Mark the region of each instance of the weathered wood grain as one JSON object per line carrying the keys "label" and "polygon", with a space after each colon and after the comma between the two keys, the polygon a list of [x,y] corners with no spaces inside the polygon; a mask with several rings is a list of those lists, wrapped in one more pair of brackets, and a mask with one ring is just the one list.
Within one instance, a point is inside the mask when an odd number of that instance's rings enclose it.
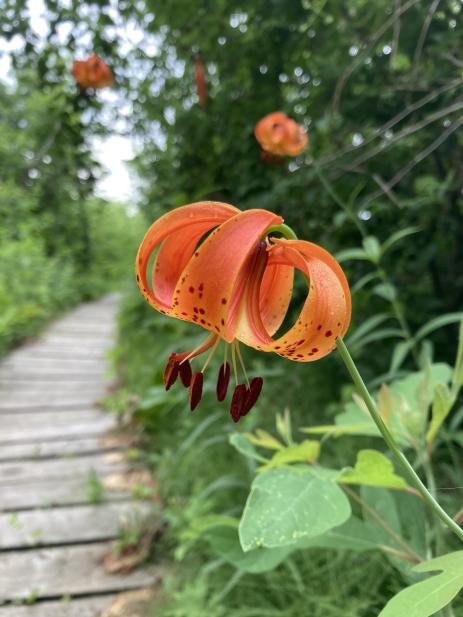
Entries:
{"label": "weathered wood grain", "polygon": [[111,604],[112,596],[103,595],[90,598],[66,600],[47,601],[31,605],[17,606],[10,606],[0,607],[0,617],[101,617],[102,612]]}
{"label": "weathered wood grain", "polygon": [[40,510],[25,511],[0,514],[0,550],[17,548],[81,543],[114,538],[117,534],[120,525],[129,522],[135,523],[140,522],[145,518],[149,511],[149,505],[145,502],[135,503],[131,501],[126,501],[95,505],[83,505]]}
{"label": "weathered wood grain", "polygon": [[59,597],[63,595],[95,594],[120,591],[142,587],[151,584],[163,575],[165,569],[161,566],[153,566],[137,570],[128,575],[107,574],[101,565],[102,560],[109,549],[109,542],[93,544],[9,552],[4,553],[0,562],[0,597],[9,600],[27,598],[33,593],[39,598]]}
{"label": "weathered wood grain", "polygon": [[[129,465],[123,461],[121,453],[87,455],[70,458],[50,459],[35,461],[28,461],[6,462],[0,463],[0,486],[15,484],[20,491],[20,484],[54,479],[59,480],[73,478],[87,477],[93,472],[102,474],[123,472],[129,470]],[[120,462],[116,460],[116,455]]]}
{"label": "weathered wood grain", "polygon": [[[87,477],[69,479],[36,481],[18,485],[5,485],[0,487],[0,511],[9,512],[27,509],[82,504],[89,503],[91,493]],[[130,492],[103,490],[103,501],[109,501],[125,500],[130,496]],[[99,480],[104,482],[105,474],[99,474]]]}
{"label": "weathered wood grain", "polygon": [[119,449],[124,444],[119,444],[114,440],[106,439],[98,436],[94,437],[48,441],[43,441],[27,443],[16,443],[0,445],[0,462],[12,460],[33,460],[53,457],[72,456],[115,450]]}
{"label": "weathered wood grain", "polygon": [[[36,604],[19,606],[9,605],[0,608],[0,617],[99,617],[116,593],[150,585],[162,576],[164,568],[152,566],[125,576],[107,574],[101,563],[110,546],[105,541],[115,537],[122,519],[142,517],[150,510],[150,504],[131,501],[130,483],[123,491],[121,482],[112,483],[118,490],[103,489],[111,478],[123,477],[131,468],[122,455],[123,441],[104,437],[107,431],[117,428],[117,419],[97,408],[96,401],[102,397],[111,381],[107,357],[113,343],[116,302],[115,297],[84,305],[53,324],[40,338],[17,349],[0,363],[0,600],[15,602],[36,596],[40,601]],[[87,596],[67,602],[59,602],[60,596]],[[101,491],[103,502],[91,504]]]}
{"label": "weathered wood grain", "polygon": [[0,414],[0,446],[18,443],[39,443],[44,441],[80,437],[98,436],[114,428],[116,424],[115,417],[97,410],[89,410],[88,405],[78,410],[71,409],[66,411],[59,405],[57,411],[43,412],[39,408],[31,409],[35,413],[22,413],[15,411],[8,413]]}

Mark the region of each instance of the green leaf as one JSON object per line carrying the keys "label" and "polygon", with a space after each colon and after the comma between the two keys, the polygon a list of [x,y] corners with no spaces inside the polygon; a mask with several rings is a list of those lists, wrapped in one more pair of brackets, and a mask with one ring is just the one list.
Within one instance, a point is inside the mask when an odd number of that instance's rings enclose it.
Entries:
{"label": "green leaf", "polygon": [[340,526],[330,530],[323,534],[314,538],[302,540],[299,547],[305,549],[312,548],[333,548],[339,550],[350,550],[360,552],[377,549],[381,546],[377,541],[374,531],[360,519],[352,515],[345,523]]}
{"label": "green leaf", "polygon": [[455,400],[447,386],[444,384],[437,384],[435,388],[434,401],[433,400],[431,422],[426,435],[426,440],[428,444],[432,443],[441,426],[451,409]]}
{"label": "green leaf", "polygon": [[395,244],[402,239],[408,236],[416,233],[420,231],[420,227],[410,226],[393,233],[382,245],[381,250],[383,255]]}
{"label": "green leaf", "polygon": [[338,262],[342,263],[343,261],[352,260],[364,260],[371,261],[369,255],[363,250],[359,248],[353,248],[351,249],[346,249],[337,253],[335,256]]}
{"label": "green leaf", "polygon": [[290,412],[287,407],[282,414],[277,413],[276,418],[276,429],[279,434],[287,445],[290,445],[292,442],[292,436],[291,419]]}
{"label": "green leaf", "polygon": [[449,604],[463,587],[463,551],[457,551],[422,563],[414,567],[413,571],[419,573],[441,571],[440,573],[412,585],[401,591],[391,599],[381,612],[379,617],[429,617]]}
{"label": "green leaf", "polygon": [[375,272],[371,272],[361,277],[356,283],[352,285],[351,290],[352,295],[359,291],[370,282],[378,278],[378,274]]}
{"label": "green leaf", "polygon": [[[421,504],[416,497],[401,491],[392,491],[384,488],[367,486],[360,486],[360,495],[365,504],[363,508],[363,518],[376,539],[377,543],[391,548],[395,551],[403,551],[404,547],[396,541],[395,537],[402,538],[417,558],[421,560],[426,553],[425,536],[425,511]],[[400,557],[386,552],[389,561],[401,572],[407,576],[411,574],[411,564]],[[379,516],[382,522],[378,521]]]}
{"label": "green leaf", "polygon": [[391,317],[388,313],[380,313],[369,318],[356,328],[355,332],[345,340],[348,347],[357,343],[367,334],[373,330],[379,325],[383,322]]}
{"label": "green leaf", "polygon": [[452,383],[455,387],[460,388],[463,384],[463,319],[461,320],[459,331],[459,341],[454,370],[452,379]]}
{"label": "green leaf", "polygon": [[375,236],[368,236],[363,239],[363,246],[368,256],[373,263],[378,263],[379,259],[381,255],[381,249],[380,244],[378,240]]}
{"label": "green leaf", "polygon": [[243,434],[252,444],[262,448],[269,449],[279,450],[284,448],[283,444],[274,437],[269,433],[261,429],[257,429],[255,434],[249,433],[245,433]]}
{"label": "green leaf", "polygon": [[379,451],[373,450],[362,450],[358,453],[356,464],[354,469],[346,469],[342,471],[337,480],[339,483],[358,484],[397,489],[404,489],[408,486],[403,478],[395,474],[393,465],[389,459]]}
{"label": "green leaf", "polygon": [[391,375],[395,374],[402,364],[413,346],[413,341],[402,341],[395,346],[392,356],[389,371]]}
{"label": "green leaf", "polygon": [[426,336],[435,330],[450,324],[458,322],[462,320],[463,316],[462,311],[457,313],[449,313],[438,317],[431,320],[421,328],[420,328],[413,338],[418,341]]}
{"label": "green leaf", "polygon": [[253,482],[239,527],[240,542],[244,552],[259,547],[273,548],[294,545],[302,539],[318,536],[346,521],[351,513],[349,501],[340,487],[331,480],[317,477],[294,468],[279,468],[262,473]]}
{"label": "green leaf", "polygon": [[258,471],[266,471],[266,470],[282,466],[289,463],[302,462],[316,462],[318,459],[320,451],[320,442],[312,440],[304,440],[303,442],[289,446],[276,452],[270,461],[258,469]]}
{"label": "green leaf", "polygon": [[259,455],[254,447],[247,437],[242,434],[238,433],[233,433],[229,438],[229,443],[237,450],[246,457],[266,463],[267,459],[263,456]]}
{"label": "green leaf", "polygon": [[335,424],[333,425],[321,425],[313,427],[304,427],[300,428],[300,431],[308,434],[329,434],[334,437],[339,437],[343,435],[350,434],[360,435],[365,434],[370,435],[372,434],[380,436],[377,430],[372,432],[371,429],[374,429],[374,424],[369,422],[367,423],[361,423],[343,426]]}
{"label": "green leaf", "polygon": [[375,341],[380,340],[384,340],[388,338],[403,338],[403,331],[399,329],[395,328],[382,328],[372,332],[365,336],[355,345],[350,346],[357,351],[363,348],[368,344]]}
{"label": "green leaf", "polygon": [[374,287],[372,291],[377,295],[390,302],[396,299],[397,294],[396,289],[392,284],[388,283],[380,283]]}
{"label": "green leaf", "polygon": [[267,548],[258,548],[244,552],[240,545],[237,529],[228,526],[210,528],[204,533],[203,537],[208,541],[215,553],[239,570],[251,573],[260,573],[269,571],[273,569],[286,558],[294,547]]}

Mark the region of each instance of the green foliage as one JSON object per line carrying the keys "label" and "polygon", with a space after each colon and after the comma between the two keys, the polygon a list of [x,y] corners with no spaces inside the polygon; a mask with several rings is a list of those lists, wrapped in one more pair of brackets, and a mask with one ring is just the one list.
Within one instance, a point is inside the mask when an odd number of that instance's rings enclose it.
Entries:
{"label": "green foliage", "polygon": [[423,573],[440,571],[440,573],[432,576],[401,591],[389,601],[385,608],[380,613],[379,617],[429,617],[449,604],[463,587],[463,551],[458,551],[424,562],[413,568],[415,572]]}
{"label": "green foliage", "polygon": [[350,508],[348,500],[342,490],[331,480],[293,468],[289,469],[266,470],[254,480],[239,527],[240,541],[244,552],[259,547],[275,548],[294,544],[303,539],[320,535],[332,528],[342,524],[350,515]]}
{"label": "green foliage", "polygon": [[390,488],[395,489],[403,489],[407,486],[405,480],[394,473],[393,466],[389,459],[379,452],[374,450],[361,450],[358,454],[356,463],[354,469],[344,469],[336,480],[342,484],[357,484]]}
{"label": "green foliage", "polygon": [[[279,212],[300,236],[318,242],[342,258],[355,298],[350,344],[368,381],[376,388],[381,413],[423,476],[434,469],[436,486],[461,486],[461,414],[459,410],[463,351],[452,377],[446,364],[437,369],[434,357],[450,363],[456,348],[455,323],[461,320],[463,285],[461,167],[461,5],[442,1],[433,13],[428,3],[302,0],[293,2],[255,0],[239,6],[233,1],[118,2],[100,0],[96,3],[46,1],[49,34],[40,42],[32,27],[27,3],[7,0],[0,19],[1,36],[18,44],[12,61],[19,86],[1,90],[0,133],[0,217],[7,235],[0,237],[0,351],[26,335],[33,334],[51,315],[81,298],[99,294],[127,272],[141,232],[139,222],[91,196],[99,171],[89,152],[89,137],[122,126],[136,136],[140,147],[135,167],[141,178],[143,226],[172,207],[200,199],[221,199],[245,208],[264,207]],[[201,335],[194,328],[154,315],[134,293],[126,302],[121,319],[121,338],[116,357],[127,392],[115,406],[125,412],[123,403],[143,427],[148,463],[157,469],[169,531],[164,550],[182,562],[167,589],[169,599],[159,614],[171,617],[273,616],[356,617],[377,614],[387,598],[411,578],[410,564],[447,544],[446,538],[425,537],[426,520],[419,500],[404,491],[380,448],[375,427],[345,381],[344,372],[332,356],[314,365],[296,365],[249,352],[247,360],[253,374],[267,374],[263,397],[237,433],[213,401],[214,362],[209,366],[203,403],[193,415],[187,411],[185,390],[162,391],[161,373],[169,351],[192,349]],[[338,495],[348,493],[353,514],[346,522],[292,547],[241,550],[235,528],[223,522],[238,521],[251,486],[277,474],[292,477],[303,469],[310,483]],[[252,132],[257,119],[279,108],[309,128],[310,148],[303,156],[272,166],[262,160]],[[125,101],[119,118],[103,107],[101,98],[77,93],[69,75],[70,60],[84,51],[102,54],[116,73],[116,95]],[[199,52],[204,62],[210,101],[204,110],[197,105],[193,57]],[[306,425],[310,435],[320,434],[323,453],[312,438],[299,443],[293,437]],[[458,493],[441,491],[438,497],[456,511]],[[141,32],[139,44],[130,47],[125,32]],[[303,292],[296,286],[293,318]],[[354,552],[369,550],[367,566]],[[363,484],[340,483],[342,474]],[[394,491],[367,484],[395,484]]]}

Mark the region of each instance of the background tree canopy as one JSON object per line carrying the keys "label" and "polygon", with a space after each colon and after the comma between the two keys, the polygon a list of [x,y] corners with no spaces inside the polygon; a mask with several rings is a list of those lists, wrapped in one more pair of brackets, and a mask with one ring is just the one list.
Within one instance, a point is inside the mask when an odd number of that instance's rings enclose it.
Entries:
{"label": "background tree canopy", "polygon": [[[26,2],[6,2],[1,27],[5,38],[16,42],[14,63],[21,88],[40,87],[38,126],[28,150],[36,155],[46,137],[58,131],[61,138],[54,143],[55,157],[64,168],[45,172],[46,163],[39,166],[43,210],[58,211],[66,201],[66,169],[80,170],[74,189],[81,198],[90,193],[95,170],[86,150],[89,135],[103,131],[131,131],[140,144],[136,167],[144,184],[142,209],[150,218],[173,206],[201,199],[220,199],[246,207],[265,207],[279,211],[304,236],[325,243],[330,250],[361,244],[356,222],[347,219],[319,179],[316,169],[321,170],[343,200],[355,202],[353,208],[366,233],[384,241],[391,231],[414,225],[422,230],[387,263],[395,272],[403,303],[415,303],[410,319],[415,326],[441,311],[456,311],[462,302],[461,139],[461,18],[461,2],[422,3],[417,0],[378,3],[274,0],[241,4],[234,2],[45,2],[48,25],[46,36],[39,37],[32,27]],[[252,132],[257,119],[274,109],[281,109],[309,128],[310,146],[307,155],[285,164],[271,166],[262,161]],[[77,97],[68,74],[72,58],[94,51],[104,57],[113,68],[120,105],[101,110],[97,97]],[[194,77],[194,55],[199,53],[206,67],[209,101],[205,110],[198,105]],[[63,233],[78,234],[82,260],[86,258],[86,220],[82,214]],[[355,277],[365,272],[364,263],[351,265]],[[56,174],[64,179],[56,190],[49,191]]]}
{"label": "background tree canopy", "polygon": [[[159,319],[138,295],[130,274],[136,247],[148,223],[173,207],[205,199],[225,201],[242,208],[265,208],[280,213],[301,238],[317,242],[338,256],[351,284],[355,303],[349,344],[367,379],[375,386],[423,368],[433,358],[452,363],[458,345],[455,326],[463,300],[463,40],[462,1],[452,0],[252,0],[242,3],[232,0],[106,1],[44,0],[38,9],[24,0],[4,0],[0,12],[0,41],[11,63],[11,74],[0,85],[0,352],[36,330],[58,311],[82,299],[95,296],[124,281],[132,286],[121,317],[121,335],[117,355],[125,386],[111,403],[120,412],[136,391],[142,401],[135,414],[158,449],[149,460],[156,463],[171,531],[165,550],[183,559],[198,537],[199,518],[219,512],[227,516],[241,510],[249,488],[252,463],[240,461],[225,443],[230,426],[207,411],[196,433],[197,417],[172,420],[172,405],[159,392],[166,350],[195,338],[184,324]],[[193,589],[189,582],[197,568],[228,552],[227,537],[212,537],[187,563],[173,586],[171,616],[195,615],[185,608],[193,603],[199,614],[245,616],[240,607],[263,606],[272,614],[300,615],[306,610],[304,584],[310,579],[313,615],[339,615],[338,578],[347,574],[342,607],[346,616],[377,614],[386,599],[409,577],[379,558],[371,564],[370,595],[360,602],[362,584],[346,571],[360,567],[354,556],[335,563],[323,552],[288,559],[282,571],[259,576],[259,585],[236,581],[236,596],[222,604],[231,574],[202,572]],[[332,356],[313,366],[279,365],[251,353],[253,366],[277,378],[266,385],[263,407],[290,408],[295,426],[330,422],[342,408],[334,399],[350,400],[343,370]],[[95,185],[103,171],[93,155],[92,139],[116,134],[130,137],[137,153],[130,167],[139,184],[135,217],[133,204],[113,204],[95,196]],[[305,153],[292,159],[270,160],[263,158],[253,132],[257,120],[279,109],[308,129],[309,146]],[[104,94],[79,91],[71,76],[72,60],[98,53],[112,69],[116,84]],[[435,459],[441,486],[457,485],[461,466],[461,445],[453,445],[452,456],[438,447]],[[195,78],[195,57],[204,63],[208,93],[207,105],[200,106]],[[349,440],[342,447],[324,446],[334,467],[353,455],[355,447]],[[212,465],[184,446],[194,442],[215,458]],[[259,425],[273,430],[274,418],[256,410]],[[326,567],[338,572],[331,582],[317,574]],[[303,281],[296,281],[301,291],[291,309],[293,315],[302,296]],[[229,477],[231,459],[240,477]],[[42,27],[37,26],[37,11],[42,14]]]}

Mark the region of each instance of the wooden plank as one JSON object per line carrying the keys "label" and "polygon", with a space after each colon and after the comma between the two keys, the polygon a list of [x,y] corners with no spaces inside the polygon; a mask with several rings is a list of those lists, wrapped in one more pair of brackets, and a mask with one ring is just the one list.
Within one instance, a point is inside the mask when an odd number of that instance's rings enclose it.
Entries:
{"label": "wooden plank", "polygon": [[93,472],[104,474],[106,473],[127,471],[130,466],[123,460],[122,453],[109,453],[105,454],[85,455],[72,458],[50,459],[35,461],[0,462],[0,486],[9,485],[16,485],[20,491],[20,485],[34,481],[41,481],[54,479],[58,480],[74,478],[87,477]]}
{"label": "wooden plank", "polygon": [[24,511],[16,513],[0,514],[0,550],[53,545],[72,544],[102,540],[106,540],[116,537],[119,527],[127,521],[140,522],[146,517],[150,510],[149,505],[145,502],[123,501],[97,505],[90,505],[74,506],[43,510]]}
{"label": "wooden plank", "polygon": [[102,398],[104,393],[93,392],[86,395],[81,394],[72,396],[72,394],[64,395],[47,396],[44,394],[33,396],[28,396],[24,395],[20,400],[14,400],[11,398],[0,400],[0,413],[9,413],[25,411],[39,411],[65,409],[69,410],[83,408],[87,408],[96,404]]}
{"label": "wooden plank", "polygon": [[138,570],[128,575],[107,574],[101,566],[102,560],[109,550],[109,544],[105,542],[87,545],[5,552],[0,561],[0,596],[8,600],[26,599],[33,593],[39,598],[59,597],[65,595],[93,594],[119,591],[143,587],[160,580],[164,572],[163,566],[153,566]]}
{"label": "wooden plank", "polygon": [[92,384],[106,386],[114,380],[107,369],[102,368],[97,370],[62,370],[60,371],[48,369],[44,371],[28,371],[0,369],[0,388],[7,387],[14,384],[15,387],[22,388],[26,386],[36,386],[61,387],[64,383],[80,384],[81,387],[86,387]]}
{"label": "wooden plank", "polygon": [[[96,340],[112,338],[116,330],[115,326],[111,324],[109,327],[102,323],[96,323],[92,324],[88,323],[85,325],[71,320],[66,323],[58,322],[54,324],[48,329],[44,335],[45,338],[49,338],[50,336],[76,338],[76,334],[87,338]],[[106,318],[106,324],[108,323],[107,316]]]}
{"label": "wooden plank", "polygon": [[[0,492],[0,511],[9,512],[27,509],[88,503],[90,498],[90,490],[87,478],[74,478],[65,480],[38,481],[23,484],[19,487],[15,485],[2,486]],[[126,500],[131,495],[126,491],[108,491],[103,492],[104,501]],[[100,475],[99,479],[103,482],[105,475]]]}
{"label": "wooden plank", "polygon": [[105,349],[113,343],[113,336],[90,334],[92,335],[67,334],[49,334],[43,339],[42,343],[48,345],[59,345],[64,347],[78,345],[86,346],[97,349]]}
{"label": "wooden plank", "polygon": [[96,392],[104,392],[107,388],[107,384],[101,379],[95,379],[84,381],[73,381],[69,379],[56,382],[36,380],[34,381],[26,380],[6,381],[0,378],[0,400],[4,401],[26,398],[31,398],[35,395],[40,395],[59,396],[83,393],[88,394]]}
{"label": "wooden plank", "polygon": [[[40,412],[33,414],[15,412],[5,413],[0,416],[0,443],[7,441],[3,437],[3,432],[9,429],[14,428],[32,429],[39,428],[44,425],[64,426],[74,423],[88,423],[102,419],[112,418],[109,414],[91,407],[87,405],[87,407],[83,407],[78,411],[63,413],[58,409],[56,410]],[[114,424],[116,418],[112,417]]]}
{"label": "wooden plank", "polygon": [[105,359],[111,345],[103,347],[92,345],[80,346],[78,338],[76,338],[73,345],[65,346],[54,343],[49,343],[45,340],[35,342],[31,342],[25,345],[13,352],[14,359],[29,360],[34,358],[47,357],[58,357],[80,359],[84,358],[97,359]]}
{"label": "wooden plank", "polygon": [[0,607],[0,617],[101,617],[102,612],[110,606],[113,596],[106,595],[82,599],[76,598],[69,601],[48,601],[30,605]]}
{"label": "wooden plank", "polygon": [[[43,416],[46,414],[36,413],[25,414],[19,413],[15,414],[22,418],[26,417],[32,421],[30,425],[25,424],[22,426],[17,423],[11,423],[4,425],[3,420],[3,416],[0,416],[0,447],[5,444],[26,443],[32,443],[36,444],[44,441],[68,439],[80,437],[101,436],[111,429],[115,428],[115,419],[107,415],[101,414],[91,419],[88,418],[88,414],[85,410],[78,413],[82,415],[82,420],[76,418],[72,419],[72,411],[66,412],[61,411],[54,414],[62,417],[63,422],[55,424],[38,424],[34,422],[36,416]],[[65,421],[68,416],[70,421]]]}
{"label": "wooden plank", "polygon": [[118,444],[117,440],[97,436],[62,440],[39,442],[0,445],[0,461],[36,459],[74,455],[79,455],[95,453],[99,451],[107,451],[119,449],[124,444]]}
{"label": "wooden plank", "polygon": [[85,357],[77,359],[73,358],[64,358],[59,362],[52,359],[43,359],[38,362],[26,356],[19,357],[13,352],[0,362],[0,369],[9,368],[29,370],[34,369],[40,370],[47,369],[57,369],[68,370],[70,367],[80,369],[93,369],[94,367],[101,368],[106,367],[107,363],[104,359],[96,359]]}

